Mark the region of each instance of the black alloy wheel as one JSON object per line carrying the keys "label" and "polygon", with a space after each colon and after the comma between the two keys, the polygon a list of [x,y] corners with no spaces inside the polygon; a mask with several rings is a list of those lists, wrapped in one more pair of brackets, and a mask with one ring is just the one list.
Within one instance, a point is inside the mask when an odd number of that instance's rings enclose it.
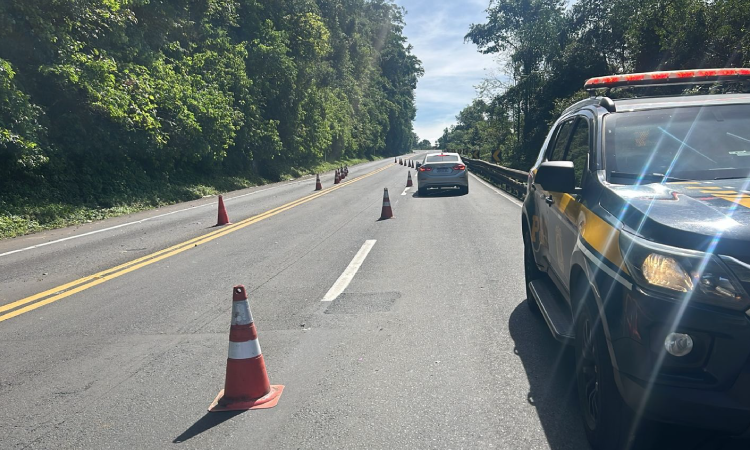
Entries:
{"label": "black alloy wheel", "polygon": [[587,426],[592,429],[596,428],[600,418],[599,413],[600,409],[599,370],[597,363],[596,347],[593,344],[593,325],[588,315],[583,319],[582,334],[582,346],[581,357],[579,362],[583,387],[583,394],[586,400],[583,413]]}
{"label": "black alloy wheel", "polygon": [[[650,442],[654,436],[650,433],[652,426],[648,421],[637,418],[635,413],[624,401],[615,382],[615,375],[597,303],[589,294],[582,297],[575,329],[576,381],[578,393],[578,402],[582,413],[586,436],[594,450],[632,450],[649,448]],[[573,290],[575,296],[587,290],[579,285],[578,289]]]}

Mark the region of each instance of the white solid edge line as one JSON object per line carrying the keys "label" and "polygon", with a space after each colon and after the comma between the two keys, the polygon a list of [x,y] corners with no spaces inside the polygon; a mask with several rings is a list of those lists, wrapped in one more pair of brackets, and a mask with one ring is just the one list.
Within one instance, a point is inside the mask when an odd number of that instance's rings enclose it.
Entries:
{"label": "white solid edge line", "polygon": [[357,272],[372,248],[376,242],[376,240],[367,240],[363,245],[347,267],[326,294],[321,301],[332,301],[338,297],[348,286]]}
{"label": "white solid edge line", "polygon": [[[17,253],[71,240],[121,228],[174,214],[208,206],[212,206],[216,204],[212,202],[206,204],[194,206],[146,218],[139,220],[85,233],[55,240],[3,253],[0,253],[0,257],[6,256]],[[224,199],[225,202],[236,199],[283,187],[301,183],[310,180],[300,180],[279,186],[275,186],[259,190],[233,197]]]}
{"label": "white solid edge line", "polygon": [[517,199],[500,190],[481,179],[472,173],[473,174],[469,174],[474,177],[477,181],[509,200],[515,205],[520,207],[524,204]]}

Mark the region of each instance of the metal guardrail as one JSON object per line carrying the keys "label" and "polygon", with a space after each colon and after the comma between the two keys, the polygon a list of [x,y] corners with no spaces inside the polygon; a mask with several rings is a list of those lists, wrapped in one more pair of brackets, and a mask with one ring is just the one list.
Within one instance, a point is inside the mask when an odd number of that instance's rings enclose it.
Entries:
{"label": "metal guardrail", "polygon": [[520,170],[512,169],[477,159],[462,158],[469,170],[483,176],[514,196],[522,200],[526,193],[526,185],[528,177],[528,173]]}

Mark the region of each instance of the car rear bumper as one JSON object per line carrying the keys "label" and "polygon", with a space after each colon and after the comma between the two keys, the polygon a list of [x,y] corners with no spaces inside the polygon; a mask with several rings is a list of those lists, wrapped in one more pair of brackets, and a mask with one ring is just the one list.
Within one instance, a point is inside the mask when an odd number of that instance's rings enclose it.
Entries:
{"label": "car rear bumper", "polygon": [[468,175],[465,174],[461,176],[430,176],[418,175],[417,183],[420,189],[432,188],[455,187],[468,187]]}

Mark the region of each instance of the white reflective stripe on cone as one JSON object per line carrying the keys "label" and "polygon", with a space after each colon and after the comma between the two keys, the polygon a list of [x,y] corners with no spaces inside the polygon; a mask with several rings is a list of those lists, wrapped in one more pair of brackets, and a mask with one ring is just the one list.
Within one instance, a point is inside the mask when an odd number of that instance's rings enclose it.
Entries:
{"label": "white reflective stripe on cone", "polygon": [[261,348],[257,339],[243,342],[229,342],[228,359],[249,359],[261,355]]}
{"label": "white reflective stripe on cone", "polygon": [[249,304],[247,300],[239,301],[233,302],[233,306],[232,317],[231,325],[247,325],[253,322],[253,318],[249,308]]}
{"label": "white reflective stripe on cone", "polygon": [[390,207],[390,203],[387,201],[386,200],[383,204],[383,206],[386,206]]}

